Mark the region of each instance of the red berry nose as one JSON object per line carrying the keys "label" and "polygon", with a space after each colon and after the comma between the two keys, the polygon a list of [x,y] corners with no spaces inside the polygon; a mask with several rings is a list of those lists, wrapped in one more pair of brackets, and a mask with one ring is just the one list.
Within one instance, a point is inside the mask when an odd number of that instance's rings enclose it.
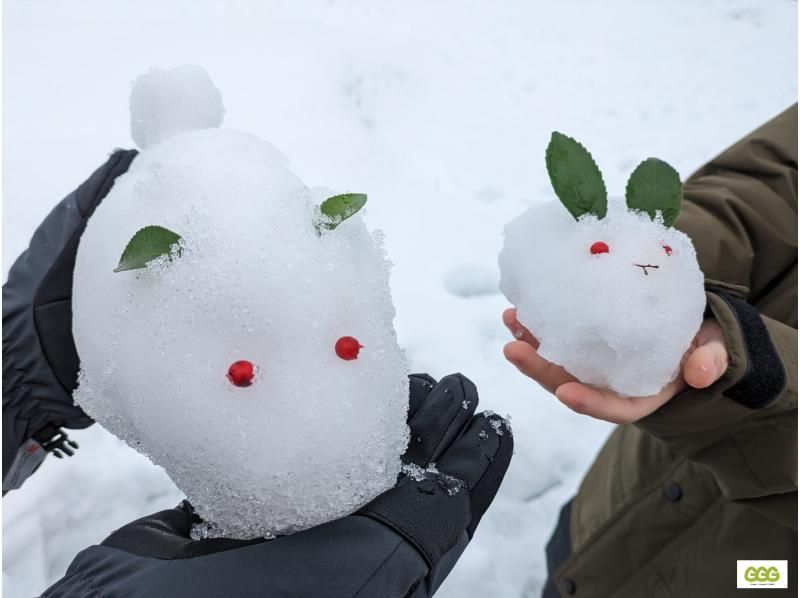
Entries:
{"label": "red berry nose", "polygon": [[231,364],[228,370],[227,377],[232,384],[238,387],[247,387],[251,385],[254,375],[254,367],[252,363],[246,360],[240,360]]}
{"label": "red berry nose", "polygon": [[599,241],[592,244],[590,248],[590,254],[595,255],[605,253],[609,253],[609,246],[605,242]]}
{"label": "red berry nose", "polygon": [[363,347],[356,338],[349,336],[343,336],[337,340],[335,347],[335,351],[338,357],[344,360],[356,360],[361,349]]}
{"label": "red berry nose", "polygon": [[668,256],[671,256],[673,251],[671,247],[668,245],[663,245],[662,247]]}

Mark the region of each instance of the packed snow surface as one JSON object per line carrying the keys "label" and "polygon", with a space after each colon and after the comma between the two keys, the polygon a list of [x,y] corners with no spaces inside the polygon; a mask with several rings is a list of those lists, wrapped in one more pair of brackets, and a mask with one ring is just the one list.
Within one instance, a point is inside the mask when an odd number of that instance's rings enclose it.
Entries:
{"label": "packed snow surface", "polygon": [[[138,0],[41,1],[4,3],[3,258],[5,273],[54,204],[89,175],[114,147],[132,147],[126,105],[132,79],[153,65],[203,64],[225,94],[226,124],[268,139],[292,159],[292,169],[308,184],[370,193],[366,225],[385,230],[398,337],[413,371],[425,371],[437,378],[461,370],[480,390],[480,407],[514,417],[515,455],[498,494],[458,563],[437,593],[437,598],[539,598],[546,574],[544,548],[563,504],[572,497],[612,426],[572,412],[506,362],[501,350],[512,338],[499,317],[509,303],[501,293],[454,294],[444,279],[456,268],[482,288],[485,271],[496,270],[504,225],[530,205],[554,199],[542,154],[554,128],[568,131],[592,149],[609,189],[621,189],[643,156],[663,156],[684,176],[797,100],[796,1],[680,0],[669,2],[562,0],[356,2],[349,0],[228,0],[221,2]],[[47,459],[24,487],[3,497],[3,597],[30,598],[63,576],[74,556],[129,521],[177,504],[184,495],[162,470],[99,426],[69,432],[82,446],[72,459]]]}
{"label": "packed snow surface", "polygon": [[[505,243],[499,257],[502,292],[517,309],[517,317],[540,342],[538,351],[543,358],[560,365],[582,382],[612,389],[625,396],[646,396],[656,394],[677,375],[680,362],[700,326],[705,305],[703,278],[692,242],[685,234],[642,213],[629,210],[623,200],[610,201],[607,217],[600,219],[588,213],[576,221],[558,200],[532,206],[508,224],[505,230]],[[592,252],[592,246],[602,247],[602,251]]]}
{"label": "packed snow surface", "polygon": [[[90,219],[80,243],[75,270],[73,331],[82,366],[75,400],[98,422],[163,468],[219,535],[246,537],[295,531],[347,514],[394,484],[407,441],[408,370],[393,328],[394,311],[388,285],[389,267],[378,237],[371,236],[358,214],[331,230],[317,231],[317,208],[307,187],[289,170],[277,149],[254,136],[230,129],[210,129],[179,134],[142,151]],[[136,231],[155,224],[181,235],[171,254],[149,262],[147,269],[113,272],[124,249]],[[230,365],[244,359],[255,366],[255,377],[248,387],[235,386],[227,376]],[[363,346],[356,359],[344,360],[334,350],[338,338],[352,336]],[[175,81],[159,78],[171,89]]]}
{"label": "packed snow surface", "polygon": [[138,147],[143,149],[179,133],[195,130],[220,127],[224,116],[224,108],[220,91],[216,88],[204,69],[194,65],[185,65],[171,70],[152,68],[137,79],[132,88],[130,99],[131,127],[131,136]]}

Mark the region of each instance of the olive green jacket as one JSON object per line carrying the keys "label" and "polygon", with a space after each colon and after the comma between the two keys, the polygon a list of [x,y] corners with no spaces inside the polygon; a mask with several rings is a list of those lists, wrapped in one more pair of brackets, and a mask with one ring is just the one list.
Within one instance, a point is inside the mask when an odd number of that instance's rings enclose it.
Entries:
{"label": "olive green jacket", "polygon": [[788,559],[790,593],[796,596],[797,510],[797,109],[795,105],[715,158],[686,181],[683,210],[675,226],[692,237],[706,281],[708,310],[721,324],[730,357],[730,367],[719,381],[704,391],[686,391],[643,420],[616,428],[584,479],[572,507],[570,521],[572,556],[557,569],[554,578],[562,596],[659,598],[664,597],[727,597],[736,595],[737,559]]}

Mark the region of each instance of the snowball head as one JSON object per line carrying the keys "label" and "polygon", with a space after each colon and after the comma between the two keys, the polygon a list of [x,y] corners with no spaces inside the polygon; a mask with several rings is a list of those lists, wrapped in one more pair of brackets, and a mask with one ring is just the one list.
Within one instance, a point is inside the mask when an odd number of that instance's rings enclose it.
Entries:
{"label": "snowball head", "polygon": [[677,376],[681,359],[700,327],[705,307],[704,281],[691,240],[683,233],[653,220],[645,213],[629,211],[623,201],[610,201],[608,215],[603,220],[586,214],[576,222],[563,205],[556,201],[534,205],[506,226],[504,246],[499,257],[501,273],[501,290],[517,310],[517,318],[540,342],[539,353],[546,359],[563,367],[582,382],[611,389],[625,396],[647,396],[656,394]]}
{"label": "snowball head", "polygon": [[[408,369],[393,328],[394,311],[389,289],[389,265],[378,234],[370,235],[359,212],[333,230],[315,229],[317,206],[308,188],[289,170],[277,149],[254,136],[230,129],[204,129],[170,137],[140,152],[90,219],[78,247],[73,293],[73,333],[82,365],[75,400],[102,425],[166,470],[216,534],[241,538],[293,532],[348,514],[395,484],[407,442]],[[133,234],[149,225],[163,226],[182,237],[170,256],[156,258],[143,269],[113,272]],[[356,358],[342,359],[335,350],[338,339],[351,336],[361,344]]]}
{"label": "snowball head", "polygon": [[131,136],[138,147],[144,149],[179,133],[202,129],[219,127],[222,123],[225,110],[223,106],[221,93],[215,86],[204,69],[193,65],[186,65],[170,70],[152,69],[147,73],[142,75],[134,82],[130,98]]}

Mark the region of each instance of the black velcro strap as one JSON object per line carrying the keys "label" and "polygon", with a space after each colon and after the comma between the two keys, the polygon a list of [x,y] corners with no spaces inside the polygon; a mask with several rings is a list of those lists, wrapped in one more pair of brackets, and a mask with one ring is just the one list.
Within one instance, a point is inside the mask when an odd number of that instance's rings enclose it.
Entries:
{"label": "black velcro strap", "polygon": [[748,303],[724,292],[713,291],[730,307],[736,318],[741,329],[747,361],[746,371],[738,382],[723,392],[723,395],[750,408],[757,409],[765,407],[776,399],[784,389],[788,381],[788,377],[780,356],[758,311]]}

